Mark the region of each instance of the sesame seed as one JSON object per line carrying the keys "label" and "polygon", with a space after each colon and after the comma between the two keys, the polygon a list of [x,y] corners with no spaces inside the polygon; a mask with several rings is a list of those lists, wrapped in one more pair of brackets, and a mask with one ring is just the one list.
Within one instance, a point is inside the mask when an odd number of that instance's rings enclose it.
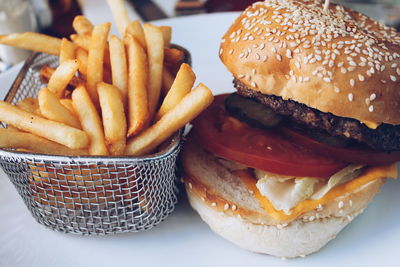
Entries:
{"label": "sesame seed", "polygon": [[329,83],[330,81],[331,83],[331,79],[327,77],[324,77],[323,79],[324,81]]}
{"label": "sesame seed", "polygon": [[193,188],[192,183],[189,182],[188,184],[190,189],[192,189]]}
{"label": "sesame seed", "polygon": [[253,81],[252,80],[251,85],[252,87],[257,88],[257,84]]}
{"label": "sesame seed", "polygon": [[400,77],[400,68],[398,68],[397,67],[396,72]]}
{"label": "sesame seed", "polygon": [[359,74],[358,77],[361,82],[364,81],[365,81],[365,77],[363,75]]}
{"label": "sesame seed", "polygon": [[337,93],[341,92],[340,91],[340,89],[338,87],[334,87],[334,91]]}
{"label": "sesame seed", "polygon": [[292,58],[292,51],[289,49],[287,49],[286,52],[286,57],[288,58]]}
{"label": "sesame seed", "polygon": [[223,51],[222,47],[219,51],[219,55],[222,55]]}
{"label": "sesame seed", "polygon": [[232,55],[234,51],[234,49],[230,49],[229,54]]}
{"label": "sesame seed", "polygon": [[238,77],[240,79],[244,78],[246,76],[242,74],[239,74]]}
{"label": "sesame seed", "polygon": [[232,205],[231,209],[233,210],[231,211],[235,211],[237,209],[236,205]]}
{"label": "sesame seed", "polygon": [[338,204],[338,208],[340,209],[344,207],[344,202],[342,201],[341,200]]}
{"label": "sesame seed", "polygon": [[202,196],[201,199],[204,203],[205,199],[204,196],[203,198]]}
{"label": "sesame seed", "polygon": [[353,88],[355,85],[355,80],[354,79],[350,79],[350,84]]}
{"label": "sesame seed", "polygon": [[278,54],[276,56],[277,60],[281,62],[282,60],[282,56]]}
{"label": "sesame seed", "polygon": [[225,211],[229,209],[229,204],[227,202],[224,206],[224,209]]}
{"label": "sesame seed", "polygon": [[390,79],[394,82],[398,81],[397,80],[397,78],[395,76],[391,75],[390,74]]}
{"label": "sesame seed", "polygon": [[353,101],[354,97],[352,93],[349,93],[348,96],[348,98],[350,102]]}
{"label": "sesame seed", "polygon": [[374,106],[372,105],[370,105],[368,110],[370,111],[368,112],[373,112],[374,110]]}
{"label": "sesame seed", "polygon": [[315,216],[310,216],[309,219],[310,223],[311,222],[315,219]]}
{"label": "sesame seed", "polygon": [[217,206],[218,205],[214,202],[212,202],[211,205],[213,207]]}
{"label": "sesame seed", "polygon": [[373,93],[371,94],[369,99],[371,100],[369,101],[372,101],[376,99],[376,95],[377,94]]}

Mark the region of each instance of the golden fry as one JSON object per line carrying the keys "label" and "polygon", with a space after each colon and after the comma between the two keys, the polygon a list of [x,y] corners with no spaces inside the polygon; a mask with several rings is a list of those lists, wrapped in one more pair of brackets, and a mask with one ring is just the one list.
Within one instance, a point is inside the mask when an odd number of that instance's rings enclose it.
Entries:
{"label": "golden fry", "polygon": [[96,108],[99,108],[99,103],[96,85],[103,80],[103,72],[104,52],[106,48],[107,44],[108,32],[109,34],[111,23],[104,23],[94,27],[91,36],[91,40],[89,49],[88,53],[87,68],[87,90]]}
{"label": "golden fry", "polygon": [[32,113],[26,112],[10,104],[0,100],[0,121],[4,122],[24,131],[29,132],[55,142],[66,146],[72,149],[78,149],[87,147],[89,144],[89,139],[85,132],[81,130],[65,125],[65,124],[45,119]]}
{"label": "golden fry", "polygon": [[68,39],[64,38],[63,38],[61,42],[59,58],[60,65],[61,64],[66,61],[69,60],[75,59],[76,45],[69,41]]}
{"label": "golden fry", "polygon": [[125,35],[125,30],[128,25],[130,21],[126,8],[124,1],[125,0],[107,0],[107,2],[110,8],[117,26],[118,30],[121,35]]}
{"label": "golden fry", "polygon": [[[50,79],[51,75],[52,76],[56,69],[53,68],[48,65],[44,65],[40,70],[40,78],[43,83],[48,83]],[[79,78],[75,76],[74,75],[70,81],[69,80],[68,86],[70,86],[74,88],[81,84],[83,81]]]}
{"label": "golden fry", "polygon": [[75,110],[73,106],[72,99],[63,98],[65,99],[60,99],[60,103],[69,110],[69,112],[75,116],[77,119],[78,117],[78,115]]}
{"label": "golden fry", "polygon": [[79,86],[73,91],[72,96],[73,105],[75,110],[78,114],[82,128],[86,132],[89,137],[90,141],[89,152],[90,155],[107,155],[108,153],[106,146],[105,141],[101,120],[93,103],[89,95],[84,86]]}
{"label": "golden fry", "polygon": [[55,94],[46,88],[42,88],[38,94],[38,98],[40,109],[41,114],[48,119],[59,122],[63,123],[72,127],[80,129],[81,128],[79,120],[62,104]]}
{"label": "golden fry", "polygon": [[[77,44],[80,48],[82,48],[87,51],[89,51],[90,47],[91,39],[91,35],[89,34],[82,35],[72,34],[70,37],[73,42]],[[104,63],[106,66],[110,66],[110,59],[109,48],[107,44],[104,53]]]}
{"label": "golden fry", "polygon": [[[16,106],[22,110],[27,111],[25,112],[35,113],[39,107],[39,105],[37,99],[28,97],[29,98],[25,98],[18,102]],[[36,115],[40,115],[40,112],[39,114]]]}
{"label": "golden fry", "polygon": [[169,48],[170,47],[172,32],[172,27],[168,26],[161,26],[159,27],[163,34],[164,46],[165,48]]}
{"label": "golden fry", "polygon": [[61,39],[34,32],[27,32],[23,33],[17,33],[6,35],[0,35],[0,44],[12,46],[24,49],[55,55],[59,55],[61,44]]}
{"label": "golden fry", "polygon": [[58,66],[57,68],[51,76],[48,83],[48,89],[52,92],[59,98],[63,97],[64,96],[64,92],[67,86],[74,76],[76,72],[78,69],[78,62],[75,60],[68,60]]}
{"label": "golden fry", "polygon": [[194,90],[187,95],[171,110],[164,115],[160,120],[144,131],[139,135],[128,142],[125,152],[128,155],[138,156],[150,153],[159,145],[170,137],[176,131],[192,120],[212,103],[213,99],[212,92],[207,87],[200,83]]}
{"label": "golden fry", "polygon": [[164,99],[160,108],[156,116],[156,120],[158,120],[169,111],[173,109],[183,98],[186,95],[190,92],[194,84],[196,77],[190,66],[185,63],[181,65],[179,70],[171,88],[168,93]]}
{"label": "golden fry", "polygon": [[109,146],[109,150],[111,155],[123,155],[125,148],[126,144],[126,140],[127,126],[125,112],[120,93],[116,87],[112,85],[104,83],[99,83],[97,87],[102,115],[104,131],[106,141]]}
{"label": "golden fry", "polygon": [[147,47],[147,51],[149,68],[149,78],[148,80],[149,84],[148,97],[150,118],[152,118],[156,111],[159,101],[161,88],[163,65],[164,55],[164,51],[163,36],[161,30],[156,26],[149,24],[144,24],[144,29]]}
{"label": "golden fry", "polygon": [[32,133],[21,132],[17,130],[6,129],[0,128],[0,147],[3,148],[20,149],[38,153],[47,154],[70,155],[87,155],[88,153],[86,149],[71,149],[67,147],[48,140],[44,138],[31,134]]}
{"label": "golden fry", "polygon": [[87,67],[86,69],[87,64],[88,54],[86,50],[80,47],[78,47],[76,51],[76,58],[78,62],[79,66],[78,68],[79,72],[83,75],[86,75],[87,73]]}
{"label": "golden fry", "polygon": [[125,107],[127,102],[128,96],[128,70],[126,53],[123,41],[117,37],[111,34],[109,44],[110,51],[111,69],[112,79],[112,83],[119,91],[122,97],[122,100]]}
{"label": "golden fry", "polygon": [[80,35],[85,34],[90,34],[92,31],[94,27],[92,23],[84,16],[80,15],[77,16],[76,15],[73,21],[72,26],[76,32]]}
{"label": "golden fry", "polygon": [[132,35],[126,35],[125,41],[127,46],[128,62],[128,112],[128,136],[132,136],[137,134],[142,131],[150,119],[148,98],[147,81],[148,76],[147,71],[148,69],[146,55],[143,49]]}
{"label": "golden fry", "polygon": [[125,34],[129,34],[133,36],[140,44],[145,50],[146,48],[146,41],[142,25],[141,24],[138,20],[133,20],[135,21],[130,22],[127,27],[125,31]]}

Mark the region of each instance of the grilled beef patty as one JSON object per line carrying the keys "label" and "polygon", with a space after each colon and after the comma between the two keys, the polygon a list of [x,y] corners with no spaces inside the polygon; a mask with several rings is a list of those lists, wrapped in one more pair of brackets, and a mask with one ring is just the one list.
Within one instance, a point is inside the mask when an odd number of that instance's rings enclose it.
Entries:
{"label": "grilled beef patty", "polygon": [[240,95],[244,97],[251,98],[265,105],[270,108],[275,112],[283,116],[287,117],[296,124],[313,129],[319,130],[327,133],[333,136],[343,137],[365,144],[374,149],[381,151],[393,151],[400,150],[400,126],[382,123],[376,130],[369,128],[355,119],[336,116],[330,113],[323,112],[292,100],[283,100],[280,96],[262,94],[249,88],[238,80],[234,79],[234,85]]}

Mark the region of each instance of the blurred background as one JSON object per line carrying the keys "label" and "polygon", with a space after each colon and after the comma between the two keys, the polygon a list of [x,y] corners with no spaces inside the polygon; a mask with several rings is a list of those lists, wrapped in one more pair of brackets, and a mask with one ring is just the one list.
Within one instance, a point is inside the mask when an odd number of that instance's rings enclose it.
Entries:
{"label": "blurred background", "polygon": [[[36,31],[59,37],[66,37],[73,33],[72,26],[71,28],[73,18],[77,15],[82,14],[86,16],[95,24],[106,21],[113,21],[107,5],[106,0],[0,0],[0,34],[6,34],[15,32]],[[257,1],[251,0],[125,0],[127,4],[131,18],[146,21],[168,18],[178,16],[186,16],[200,14],[217,12],[240,11],[244,9],[250,4]],[[400,0],[332,0],[331,2],[339,3],[348,6],[389,25],[400,29]],[[0,46],[0,72],[21,61],[28,56],[28,52],[9,47]]]}

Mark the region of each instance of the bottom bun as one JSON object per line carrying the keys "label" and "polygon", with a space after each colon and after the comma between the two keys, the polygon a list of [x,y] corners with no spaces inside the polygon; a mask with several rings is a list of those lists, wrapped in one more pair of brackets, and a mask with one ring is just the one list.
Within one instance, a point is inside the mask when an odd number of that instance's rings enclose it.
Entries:
{"label": "bottom bun", "polygon": [[289,221],[277,221],[267,214],[267,212],[257,205],[257,201],[241,182],[227,167],[226,163],[220,164],[221,159],[205,151],[190,140],[183,151],[182,158],[185,185],[189,201],[191,205],[214,232],[241,247],[254,252],[267,254],[279,257],[291,258],[307,255],[317,251],[331,240],[350,222],[365,209],[373,197],[380,190],[386,179],[376,179],[349,194],[340,197],[328,203],[322,209],[311,211]]}

